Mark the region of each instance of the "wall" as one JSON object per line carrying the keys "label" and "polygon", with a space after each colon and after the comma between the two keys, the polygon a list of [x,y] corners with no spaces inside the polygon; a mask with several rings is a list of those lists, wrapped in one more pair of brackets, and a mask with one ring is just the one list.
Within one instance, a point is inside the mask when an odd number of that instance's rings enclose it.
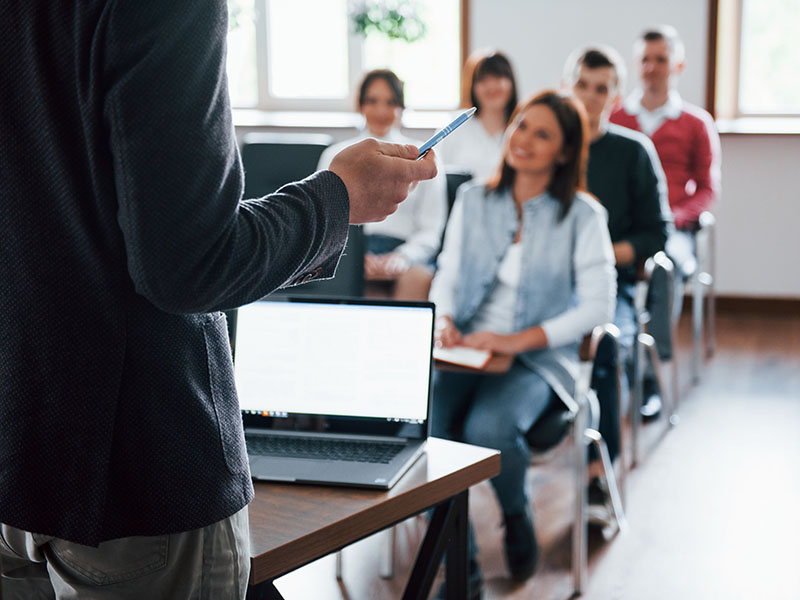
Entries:
{"label": "wall", "polygon": [[[680,93],[689,101],[704,106],[708,8],[706,2],[695,0],[616,0],[612,3],[585,0],[470,0],[470,48],[495,47],[507,53],[513,61],[523,95],[558,84],[565,59],[574,48],[590,43],[607,43],[616,47],[631,66],[633,40],[640,31],[651,24],[672,23],[681,33],[687,49],[687,65],[679,85]],[[800,196],[796,179],[800,157],[800,135],[722,135],[722,198],[715,211],[718,222],[717,257],[717,292],[726,295],[800,298],[800,268],[796,265],[800,252]],[[629,72],[629,84],[635,85],[636,75]]]}

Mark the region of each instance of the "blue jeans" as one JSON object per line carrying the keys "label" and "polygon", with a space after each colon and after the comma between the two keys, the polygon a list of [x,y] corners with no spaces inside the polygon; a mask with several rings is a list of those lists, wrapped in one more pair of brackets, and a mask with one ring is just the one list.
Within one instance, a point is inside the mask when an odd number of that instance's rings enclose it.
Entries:
{"label": "blue jeans", "polygon": [[542,377],[515,360],[509,371],[501,375],[467,374],[437,371],[433,383],[433,401],[431,419],[431,429],[434,436],[501,450],[501,472],[491,482],[503,513],[517,515],[527,510],[529,499],[525,484],[525,475],[530,460],[528,447],[524,435],[543,413],[551,398],[551,390]]}

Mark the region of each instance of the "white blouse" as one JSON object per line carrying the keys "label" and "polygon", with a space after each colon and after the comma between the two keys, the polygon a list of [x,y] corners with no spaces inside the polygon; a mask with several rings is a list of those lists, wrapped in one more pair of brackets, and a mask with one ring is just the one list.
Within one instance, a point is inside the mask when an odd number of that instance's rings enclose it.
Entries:
{"label": "white blouse", "polygon": [[[364,232],[368,235],[374,234],[391,236],[405,241],[395,251],[404,255],[412,264],[423,263],[431,259],[439,249],[441,237],[447,216],[446,178],[444,168],[437,155],[438,175],[431,180],[421,182],[409,193],[408,198],[399,205],[397,211],[380,222],[363,224]],[[319,170],[327,169],[335,155],[345,148],[371,136],[365,128],[357,137],[333,145],[323,151],[318,166]],[[419,146],[421,142],[404,136],[393,128],[384,138],[375,138],[386,142]]]}
{"label": "white blouse", "polygon": [[452,169],[461,169],[471,172],[475,179],[483,180],[495,174],[502,159],[503,131],[498,132],[494,137],[487,132],[479,118],[476,115],[457,129],[437,146],[436,151],[441,157],[446,167]]}

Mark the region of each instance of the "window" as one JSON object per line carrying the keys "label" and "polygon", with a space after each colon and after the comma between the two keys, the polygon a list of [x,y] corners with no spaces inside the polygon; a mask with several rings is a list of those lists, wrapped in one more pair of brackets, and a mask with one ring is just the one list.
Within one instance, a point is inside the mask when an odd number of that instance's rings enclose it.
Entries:
{"label": "window", "polygon": [[229,0],[228,72],[232,106],[277,110],[353,110],[355,105],[355,89],[363,73],[374,68],[392,68],[404,82],[407,107],[419,109],[452,109],[458,105],[461,63],[461,8],[464,0],[418,0],[414,1],[370,0],[373,5],[402,8],[413,6],[426,27],[426,34],[417,41],[392,40],[379,33],[357,34],[350,15],[356,5],[350,0]]}
{"label": "window", "polygon": [[797,40],[797,33],[800,29],[800,3],[796,0],[717,0],[717,25],[715,105],[717,116],[723,118],[800,116],[800,79],[796,75],[800,62],[800,44]]}

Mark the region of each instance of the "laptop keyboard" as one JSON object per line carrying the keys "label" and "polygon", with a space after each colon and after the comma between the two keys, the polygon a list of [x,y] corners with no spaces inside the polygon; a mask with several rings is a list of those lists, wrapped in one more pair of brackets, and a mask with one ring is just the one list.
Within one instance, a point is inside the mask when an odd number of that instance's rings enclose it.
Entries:
{"label": "laptop keyboard", "polygon": [[384,442],[366,442],[312,438],[273,436],[253,436],[246,439],[248,453],[255,455],[330,460],[387,464],[405,447],[401,444]]}

